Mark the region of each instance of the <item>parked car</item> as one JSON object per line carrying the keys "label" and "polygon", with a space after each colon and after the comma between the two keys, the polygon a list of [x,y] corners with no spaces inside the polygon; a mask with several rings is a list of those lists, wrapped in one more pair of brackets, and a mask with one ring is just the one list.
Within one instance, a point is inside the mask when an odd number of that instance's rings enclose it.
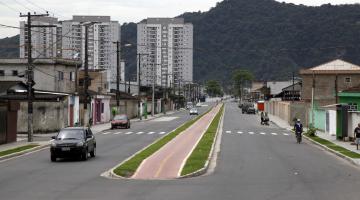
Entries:
{"label": "parked car", "polygon": [[92,132],[90,128],[86,127],[70,127],[61,129],[57,135],[52,137],[53,140],[51,141],[50,154],[51,161],[54,162],[59,158],[74,157],[79,157],[83,160],[87,160],[90,152],[90,157],[95,157],[96,153],[96,142],[95,137]]}
{"label": "parked car", "polygon": [[242,104],[241,109],[243,114],[256,114],[256,111],[253,105],[248,103],[244,104]]}
{"label": "parked car", "polygon": [[119,127],[123,127],[129,129],[130,127],[130,120],[127,115],[116,115],[111,122],[111,129],[113,129]]}
{"label": "parked car", "polygon": [[191,108],[189,112],[191,116],[192,115],[198,115],[198,110],[195,108]]}

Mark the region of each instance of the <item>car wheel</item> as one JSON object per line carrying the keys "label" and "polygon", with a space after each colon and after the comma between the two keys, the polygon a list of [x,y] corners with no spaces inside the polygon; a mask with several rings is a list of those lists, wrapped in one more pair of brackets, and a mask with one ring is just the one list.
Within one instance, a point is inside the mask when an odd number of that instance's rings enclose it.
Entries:
{"label": "car wheel", "polygon": [[97,156],[96,155],[96,147],[94,147],[92,152],[90,152],[90,156],[93,157]]}
{"label": "car wheel", "polygon": [[52,155],[49,157],[51,157],[51,161],[54,162],[56,162],[56,156]]}
{"label": "car wheel", "polygon": [[88,158],[88,151],[86,148],[85,152],[82,153],[81,157],[83,161],[86,161]]}

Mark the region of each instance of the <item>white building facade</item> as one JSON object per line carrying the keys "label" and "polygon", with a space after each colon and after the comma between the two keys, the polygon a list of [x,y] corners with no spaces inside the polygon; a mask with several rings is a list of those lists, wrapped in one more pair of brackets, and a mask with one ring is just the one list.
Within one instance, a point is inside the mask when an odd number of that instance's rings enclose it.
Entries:
{"label": "white building facade", "polygon": [[[110,16],[73,16],[73,20],[62,21],[62,33],[65,37],[62,40],[62,49],[63,47],[62,56],[65,58],[72,59],[76,53],[80,53],[83,64],[85,60],[85,26],[88,26],[88,65],[89,69],[106,69],[107,74],[106,87],[107,90],[116,89],[116,73],[117,61],[116,44],[112,42],[120,41],[120,24],[116,21],[111,21]],[[89,23],[94,23],[90,25]]]}
{"label": "white building facade", "polygon": [[[58,50],[61,49],[61,36],[57,34],[61,31],[61,26],[59,23],[57,18],[49,17],[32,17],[32,26],[54,26],[52,27],[33,27],[31,35],[32,49],[32,58],[52,58],[61,57],[61,51]],[[20,21],[20,42],[19,40],[20,48],[20,58],[27,58],[27,47],[26,45],[28,40],[27,21]]]}
{"label": "white building facade", "polygon": [[173,87],[176,85],[191,82],[193,81],[193,25],[190,23],[185,23],[183,18],[149,18],[137,24],[137,39],[138,67],[140,61],[140,71],[141,85],[146,86],[151,86],[154,82],[156,86],[167,87]]}

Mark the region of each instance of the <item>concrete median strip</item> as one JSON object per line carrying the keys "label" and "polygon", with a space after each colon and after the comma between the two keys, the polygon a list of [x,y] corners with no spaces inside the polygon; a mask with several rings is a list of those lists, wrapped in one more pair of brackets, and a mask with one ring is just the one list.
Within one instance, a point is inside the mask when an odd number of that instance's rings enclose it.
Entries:
{"label": "concrete median strip", "polygon": [[108,171],[103,173],[102,176],[110,178],[130,178],[136,171],[142,162],[150,156],[156,152],[173,139],[181,133],[192,125],[198,120],[212,110],[210,108],[208,111],[201,115],[191,120],[186,122],[173,131],[172,131],[168,134],[165,135],[146,147],[124,161],[117,166],[112,169]]}
{"label": "concrete median strip", "polygon": [[179,178],[184,178],[198,176],[206,173],[213,155],[216,142],[222,125],[224,110],[224,106],[222,106],[220,110],[216,115],[197,144],[189,156],[185,161],[186,161],[181,169],[181,172]]}

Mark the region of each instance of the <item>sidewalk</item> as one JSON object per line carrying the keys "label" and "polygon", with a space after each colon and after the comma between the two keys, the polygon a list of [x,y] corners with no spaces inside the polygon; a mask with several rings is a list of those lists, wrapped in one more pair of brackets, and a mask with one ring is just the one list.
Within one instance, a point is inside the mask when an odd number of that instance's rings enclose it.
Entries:
{"label": "sidewalk", "polygon": [[187,129],[181,133],[160,149],[142,162],[138,169],[132,178],[137,179],[172,179],[178,177],[181,169],[187,158],[191,153],[198,142],[207,129],[209,125],[218,112],[222,105],[218,105]]}
{"label": "sidewalk", "polygon": [[[360,150],[356,150],[356,145],[351,145],[351,142],[347,142],[341,141],[336,139],[336,136],[333,136],[326,133],[318,130],[317,132],[316,130],[316,136],[323,139],[327,140],[335,144],[348,150],[356,153],[360,153]],[[269,114],[270,120],[277,125],[282,128],[284,128],[288,130],[292,130],[293,127],[289,125],[286,121],[276,116],[272,115]],[[360,159],[347,158],[350,159],[352,162],[358,165],[360,165]],[[324,146],[319,144],[321,146],[324,148]],[[330,150],[331,152],[336,153],[334,152]],[[338,155],[342,157],[344,156]]]}
{"label": "sidewalk", "polygon": [[[57,132],[54,132],[50,133],[34,134],[33,138],[33,142],[27,142],[27,134],[18,134],[17,137],[17,141],[12,143],[4,144],[0,145],[0,152],[32,144],[36,144],[40,146],[33,150],[35,150],[43,148],[45,148],[50,145],[50,141],[52,136],[56,136]],[[164,116],[171,115],[178,112],[181,112],[181,110],[179,111],[170,111],[165,114],[161,113],[154,115],[154,117],[150,115],[148,115],[147,119],[142,118],[144,119],[141,120],[137,118],[135,119],[130,119],[131,123],[135,123],[140,122],[147,121]],[[108,123],[93,125],[91,128],[92,132],[95,134],[111,128],[111,125],[109,121]],[[1,156],[0,159],[1,161]]]}

